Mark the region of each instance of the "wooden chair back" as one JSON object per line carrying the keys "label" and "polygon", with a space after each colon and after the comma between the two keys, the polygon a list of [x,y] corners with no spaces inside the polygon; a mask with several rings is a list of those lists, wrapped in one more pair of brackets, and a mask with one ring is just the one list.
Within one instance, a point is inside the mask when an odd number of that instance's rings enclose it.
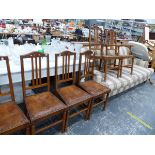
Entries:
{"label": "wooden chair back", "polygon": [[[90,27],[89,30],[89,45],[91,45],[93,43],[98,44],[102,44],[103,42],[103,34],[102,29],[96,26],[94,27]],[[98,49],[98,46],[96,45],[94,45],[94,49]],[[92,46],[89,48],[91,51]]]}
{"label": "wooden chair back", "polygon": [[14,101],[15,101],[14,91],[13,87],[11,74],[9,60],[8,56],[0,56],[0,60],[1,62],[4,61],[6,62],[6,65],[8,77],[9,83],[9,89],[11,89],[7,92],[2,92],[1,87],[0,88],[0,97],[5,96],[6,96],[10,95],[13,102]]}
{"label": "wooden chair back", "polygon": [[117,44],[116,36],[116,32],[113,30],[106,30],[104,31],[105,33],[105,43],[106,45],[113,44]]}
{"label": "wooden chair back", "polygon": [[[22,85],[23,91],[23,97],[26,97],[26,91],[29,90],[30,90],[43,87],[47,87],[49,92],[50,90],[50,79],[49,62],[49,54],[46,54],[38,52],[33,52],[23,55],[20,56],[21,66]],[[26,86],[25,75],[25,65],[27,65],[27,63],[24,63],[24,60],[27,60],[25,59],[29,60],[30,66],[31,64],[32,76],[32,86]],[[42,63],[43,58],[47,60],[46,61],[47,66],[46,64],[47,74],[47,82],[42,83],[42,67],[43,61]]]}
{"label": "wooden chair back", "polygon": [[[85,80],[85,81],[91,79],[93,79],[94,75],[94,62],[95,64],[94,57],[95,59],[94,55],[95,56],[93,52],[89,50],[86,51],[81,53],[80,52],[79,66],[79,70],[78,81],[79,83],[82,78],[86,79]],[[83,73],[83,74],[80,73],[84,72]]]}
{"label": "wooden chair back", "polygon": [[[55,84],[56,84],[55,88],[57,89],[59,84],[60,84],[71,81],[74,83],[75,83],[76,79],[75,69],[76,61],[76,53],[75,53],[68,51],[64,51],[58,54],[55,54]],[[62,66],[62,72],[60,73],[58,73],[58,69],[60,63]],[[60,77],[59,75],[61,74],[62,76]],[[72,70],[70,69],[72,66]]]}

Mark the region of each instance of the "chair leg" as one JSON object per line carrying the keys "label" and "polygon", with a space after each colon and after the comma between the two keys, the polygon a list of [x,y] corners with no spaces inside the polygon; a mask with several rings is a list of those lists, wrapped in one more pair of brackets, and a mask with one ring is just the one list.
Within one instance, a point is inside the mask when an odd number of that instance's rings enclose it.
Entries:
{"label": "chair leg", "polygon": [[86,110],[85,119],[85,120],[89,120],[90,118],[90,116],[89,115],[92,102],[92,100],[90,100],[88,104],[88,109]]}
{"label": "chair leg", "polygon": [[114,67],[116,67],[116,58],[114,61]]}
{"label": "chair leg", "polygon": [[119,63],[118,76],[116,77],[122,77],[122,69],[123,65],[122,67],[123,63],[123,60],[120,60]]}
{"label": "chair leg", "polygon": [[100,59],[99,70],[100,72],[102,64],[102,59]]}
{"label": "chair leg", "polygon": [[109,94],[108,92],[106,95],[106,98],[104,104],[103,110],[106,110],[108,100]]}
{"label": "chair leg", "polygon": [[66,132],[65,131],[66,125],[66,119],[67,115],[66,117],[67,113],[66,110],[63,114],[62,122],[63,120],[62,125],[62,133]]}
{"label": "chair leg", "polygon": [[69,115],[69,110],[66,111],[66,116],[64,128],[64,132],[67,132],[68,123]]}
{"label": "chair leg", "polygon": [[27,127],[26,130],[26,135],[30,135],[30,127]]}
{"label": "chair leg", "polygon": [[89,109],[87,117],[87,120],[90,120],[91,112],[92,112],[93,102],[93,98],[90,102]]}
{"label": "chair leg", "polygon": [[35,125],[32,125],[31,128],[31,135],[35,135]]}
{"label": "chair leg", "polygon": [[132,58],[132,62],[131,69],[131,76],[133,74],[133,70],[134,58]]}
{"label": "chair leg", "polygon": [[104,69],[104,81],[106,81],[107,75],[107,62],[105,60]]}

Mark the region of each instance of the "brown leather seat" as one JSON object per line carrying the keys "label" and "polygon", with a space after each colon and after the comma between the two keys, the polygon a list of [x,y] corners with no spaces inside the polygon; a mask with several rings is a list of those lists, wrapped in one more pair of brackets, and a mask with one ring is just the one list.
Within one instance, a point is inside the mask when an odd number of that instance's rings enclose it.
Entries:
{"label": "brown leather seat", "polygon": [[88,81],[79,83],[79,86],[89,93],[94,97],[98,96],[103,94],[110,93],[111,90],[107,87],[100,84],[95,81],[91,80]]}
{"label": "brown leather seat", "polygon": [[27,108],[27,112],[28,111],[31,122],[37,121],[38,120],[43,119],[49,116],[49,115],[53,115],[57,112],[61,112],[61,110],[63,110],[63,112],[66,107],[67,106],[63,103],[55,96],[52,93],[48,92],[45,92],[31,96],[27,96],[25,99],[25,103]]}
{"label": "brown leather seat", "polygon": [[0,134],[3,134],[10,133],[16,129],[18,128],[19,129],[23,129],[25,126],[25,128],[29,126],[29,122],[25,115],[24,114],[18,106],[14,101],[9,101],[11,102],[2,103],[0,106]]}
{"label": "brown leather seat", "polygon": [[60,96],[67,105],[68,107],[75,106],[77,104],[79,104],[84,101],[89,100],[91,99],[91,95],[90,95],[86,92],[75,85],[70,85],[72,86],[68,86],[61,88],[57,89],[57,91]]}

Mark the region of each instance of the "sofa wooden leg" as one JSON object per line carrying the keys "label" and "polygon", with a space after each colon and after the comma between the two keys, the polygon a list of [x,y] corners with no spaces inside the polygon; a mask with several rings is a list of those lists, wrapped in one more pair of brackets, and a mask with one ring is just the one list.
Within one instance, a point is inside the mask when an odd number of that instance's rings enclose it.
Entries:
{"label": "sofa wooden leg", "polygon": [[152,83],[151,79],[148,79],[148,80],[151,85],[153,85],[153,81]]}

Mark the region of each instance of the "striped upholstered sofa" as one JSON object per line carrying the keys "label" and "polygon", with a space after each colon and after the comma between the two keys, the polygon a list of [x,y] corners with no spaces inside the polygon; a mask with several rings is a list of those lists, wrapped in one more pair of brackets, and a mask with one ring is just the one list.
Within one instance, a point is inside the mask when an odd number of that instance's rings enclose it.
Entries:
{"label": "striped upholstered sofa", "polygon": [[[148,68],[148,62],[140,59],[135,58],[134,63],[133,72],[132,76],[130,73],[132,71],[128,68],[123,68],[122,75],[122,77],[121,78],[117,78],[115,71],[109,71],[107,75],[107,79],[108,80],[104,81],[104,73],[97,70],[94,71],[94,79],[95,81],[104,85],[108,86],[111,90],[110,96],[112,96],[122,92],[139,84],[142,83],[147,80],[150,79],[154,71],[152,68]],[[129,53],[128,52],[127,48],[123,47],[121,47],[120,52],[121,55],[125,55]],[[128,60],[127,60],[123,62],[126,64],[128,63]]]}

